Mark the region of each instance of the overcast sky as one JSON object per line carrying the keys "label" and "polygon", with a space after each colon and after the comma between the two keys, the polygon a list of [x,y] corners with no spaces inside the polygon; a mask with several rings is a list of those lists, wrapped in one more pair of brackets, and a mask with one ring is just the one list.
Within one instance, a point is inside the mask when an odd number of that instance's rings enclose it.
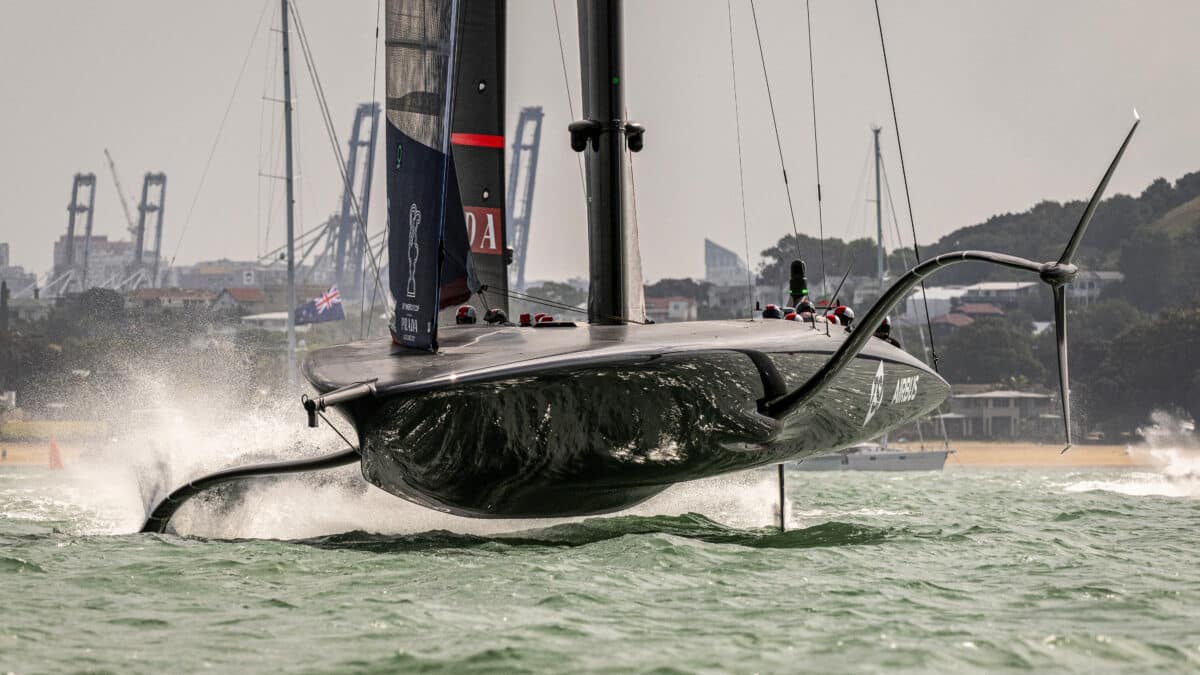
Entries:
{"label": "overcast sky", "polygon": [[[84,170],[97,173],[96,234],[126,238],[124,217],[102,150],[110,148],[132,204],[148,169],[169,174],[164,252],[181,264],[221,257],[250,258],[283,242],[281,183],[258,174],[278,174],[279,106],[263,97],[278,97],[278,3],[274,0],[50,2],[0,2],[0,241],[11,242],[14,261],[42,274],[50,267],[52,242],[65,232],[72,174]],[[882,10],[919,235],[923,242],[1000,212],[1024,210],[1041,199],[1081,199],[1092,191],[1137,108],[1146,120],[1109,189],[1136,194],[1157,176],[1172,178],[1200,168],[1200,39],[1200,3],[1192,1],[1022,0],[998,2],[882,0]],[[626,4],[626,78],[630,116],[647,126],[646,149],[636,157],[635,174],[646,279],[703,275],[703,239],[707,237],[744,254],[726,0],[629,0]],[[812,11],[826,235],[847,238],[867,233],[865,196],[859,190],[873,122],[884,127],[885,156],[899,209],[904,207],[872,2],[868,0],[813,0]],[[509,126],[522,106],[542,105],[546,114],[527,279],[563,279],[586,274],[586,224],[575,154],[570,151],[565,127],[575,116],[568,107],[551,0],[509,0]],[[817,234],[804,3],[794,0],[759,0],[756,5],[799,229]],[[742,120],[750,259],[791,229],[748,0],[733,0],[733,30]],[[312,43],[318,69],[343,145],[357,103],[371,99],[376,61],[376,0],[296,0]],[[341,181],[298,48],[293,53],[299,149],[298,221],[310,228],[338,209]],[[558,0],[573,103],[580,104],[575,3]],[[370,226],[384,227],[381,151]],[[199,181],[229,101],[233,101],[204,186]],[[381,62],[376,97],[383,96]]]}

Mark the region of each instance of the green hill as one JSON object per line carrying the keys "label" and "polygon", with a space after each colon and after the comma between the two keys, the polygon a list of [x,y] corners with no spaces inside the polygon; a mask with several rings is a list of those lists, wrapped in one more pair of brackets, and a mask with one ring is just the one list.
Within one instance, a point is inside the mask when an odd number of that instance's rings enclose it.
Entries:
{"label": "green hill", "polygon": [[1190,232],[1194,232],[1200,225],[1200,197],[1196,197],[1170,210],[1155,222],[1149,225],[1151,229],[1160,231],[1175,239],[1186,236]]}
{"label": "green hill", "polygon": [[[1147,311],[1200,305],[1200,203],[1200,172],[1192,172],[1172,183],[1159,177],[1137,196],[1118,194],[1101,201],[1078,256],[1081,269],[1118,270],[1125,274],[1126,282],[1114,291],[1115,297],[1125,299]],[[1040,261],[1057,258],[1086,205],[1083,200],[1065,202],[1043,201],[1020,213],[1001,213],[982,222],[955,230],[931,244],[921,246],[924,258],[956,250],[978,249],[1009,253]],[[840,273],[852,258],[857,265],[869,266],[873,243],[868,239],[847,243],[834,239],[824,242],[830,274]],[[941,271],[932,283],[940,285],[1020,278],[1013,271],[987,265],[960,265]],[[798,246],[790,234],[775,246],[762,252],[766,262],[759,272],[764,280],[786,282],[788,265]],[[888,268],[896,270],[911,264],[911,251],[892,251]],[[816,251],[817,241],[801,236],[800,250]],[[812,286],[820,282],[818,278],[809,280]]]}

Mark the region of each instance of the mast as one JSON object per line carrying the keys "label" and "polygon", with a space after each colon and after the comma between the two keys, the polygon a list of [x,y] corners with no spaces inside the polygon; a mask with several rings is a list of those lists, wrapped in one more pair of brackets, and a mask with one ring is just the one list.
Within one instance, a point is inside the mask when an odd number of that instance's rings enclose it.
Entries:
{"label": "mast", "polygon": [[877,229],[877,277],[881,295],[884,288],[884,248],[882,214],[881,185],[881,172],[880,127],[872,126],[874,147],[875,184],[876,200],[875,198]]}
{"label": "mast", "polygon": [[295,384],[296,358],[295,309],[297,305],[295,282],[294,201],[293,153],[292,140],[292,110],[289,47],[289,0],[281,0],[282,61],[285,135],[285,173],[286,195],[287,249],[287,352],[286,365],[289,384]]}
{"label": "mast", "polygon": [[644,304],[635,214],[631,197],[631,171],[626,148],[633,153],[641,150],[644,128],[625,119],[623,56],[623,0],[578,0],[583,91],[583,120],[570,124],[572,148],[585,154],[588,193],[590,282],[588,322],[600,324],[623,324],[629,320],[640,321],[644,318]]}

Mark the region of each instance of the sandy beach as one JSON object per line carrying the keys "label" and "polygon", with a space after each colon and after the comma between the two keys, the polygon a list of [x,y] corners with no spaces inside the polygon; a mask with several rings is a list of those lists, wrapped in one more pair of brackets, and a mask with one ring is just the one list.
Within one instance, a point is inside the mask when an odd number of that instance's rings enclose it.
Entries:
{"label": "sandy beach", "polygon": [[[6,455],[0,461],[0,468],[7,466],[49,466],[50,460],[50,449],[49,442],[8,442],[0,441],[0,456]],[[77,443],[66,443],[58,442],[60,453],[64,465],[68,465],[77,461],[85,448]]]}
{"label": "sandy beach", "polygon": [[[1061,444],[1045,444],[1029,442],[993,443],[985,442],[951,441],[955,453],[947,459],[946,468],[1038,467],[1051,468],[1077,468],[1092,467],[1115,468],[1136,468],[1153,466],[1153,455],[1145,448],[1138,446],[1110,445],[1076,445],[1063,454]],[[919,444],[911,443],[893,444],[913,450],[921,449]],[[940,444],[928,443],[926,449],[940,449]]]}

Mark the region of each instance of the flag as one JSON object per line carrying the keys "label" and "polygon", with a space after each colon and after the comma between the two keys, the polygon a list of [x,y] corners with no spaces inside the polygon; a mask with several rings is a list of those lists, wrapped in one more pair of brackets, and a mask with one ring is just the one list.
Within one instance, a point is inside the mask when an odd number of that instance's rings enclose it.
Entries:
{"label": "flag", "polygon": [[318,297],[311,300],[297,308],[294,313],[294,321],[296,325],[316,323],[331,321],[344,320],[345,316],[339,292],[335,284],[329,290]]}

